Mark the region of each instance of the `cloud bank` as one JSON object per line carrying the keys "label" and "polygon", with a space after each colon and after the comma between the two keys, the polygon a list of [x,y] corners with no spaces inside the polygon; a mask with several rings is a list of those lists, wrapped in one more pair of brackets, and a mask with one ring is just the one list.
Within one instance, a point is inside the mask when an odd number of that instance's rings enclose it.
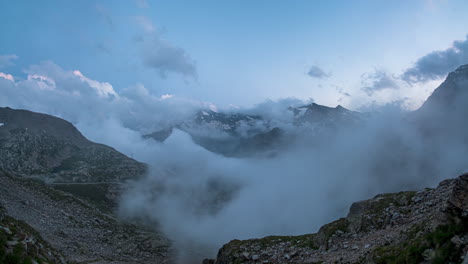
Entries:
{"label": "cloud bank", "polygon": [[404,71],[401,78],[409,83],[424,82],[443,78],[450,72],[454,70],[461,65],[468,64],[468,37],[464,40],[458,40],[453,42],[452,47],[441,51],[434,51],[418,59],[413,66]]}

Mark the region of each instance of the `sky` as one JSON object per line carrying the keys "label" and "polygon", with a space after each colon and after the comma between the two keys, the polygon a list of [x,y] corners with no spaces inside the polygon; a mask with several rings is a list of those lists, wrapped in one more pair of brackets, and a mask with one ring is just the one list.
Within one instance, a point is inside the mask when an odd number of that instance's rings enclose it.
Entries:
{"label": "sky", "polygon": [[[0,12],[0,29],[2,36],[0,47],[0,77],[22,81],[35,74],[43,63],[53,64],[68,72],[76,71],[89,80],[109,84],[116,94],[136,85],[143,86],[151,94],[157,96],[170,95],[208,102],[221,106],[251,106],[264,101],[292,97],[332,106],[340,104],[351,109],[358,109],[375,105],[398,102],[409,108],[417,108],[441,82],[447,73],[463,63],[467,63],[468,1],[425,0],[405,1],[308,1],[304,0],[278,1],[251,0],[228,1],[203,0],[197,1],[164,0],[159,1],[141,0],[116,1],[94,0],[72,1],[34,1],[2,1]],[[42,71],[42,77],[50,77],[47,72]]]}

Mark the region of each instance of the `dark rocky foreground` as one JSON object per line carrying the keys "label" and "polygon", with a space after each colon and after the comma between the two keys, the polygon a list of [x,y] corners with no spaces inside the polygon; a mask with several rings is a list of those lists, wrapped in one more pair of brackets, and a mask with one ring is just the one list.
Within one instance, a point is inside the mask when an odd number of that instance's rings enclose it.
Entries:
{"label": "dark rocky foreground", "polygon": [[372,199],[354,203],[351,207],[347,217],[339,219],[321,227],[318,233],[299,236],[272,236],[259,239],[242,240],[234,240],[223,246],[219,251],[216,259],[205,259],[203,264],[254,263],[410,263],[468,263],[468,174],[464,174],[455,179],[444,180],[434,189],[428,189],[418,192],[403,192],[377,195]]}
{"label": "dark rocky foreground", "polygon": [[120,221],[111,215],[104,213],[92,205],[70,194],[53,189],[41,183],[27,179],[18,178],[0,171],[0,209],[1,213],[0,224],[0,250],[19,256],[25,260],[27,256],[38,262],[43,261],[51,263],[171,263],[171,258],[169,241],[159,234],[151,230]]}

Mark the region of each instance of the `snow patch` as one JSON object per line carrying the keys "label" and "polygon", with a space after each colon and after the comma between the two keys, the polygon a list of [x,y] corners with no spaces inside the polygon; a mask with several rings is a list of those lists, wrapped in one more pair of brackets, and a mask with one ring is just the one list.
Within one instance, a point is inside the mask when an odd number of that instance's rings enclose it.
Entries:
{"label": "snow patch", "polygon": [[0,127],[5,125],[5,124],[0,122]]}

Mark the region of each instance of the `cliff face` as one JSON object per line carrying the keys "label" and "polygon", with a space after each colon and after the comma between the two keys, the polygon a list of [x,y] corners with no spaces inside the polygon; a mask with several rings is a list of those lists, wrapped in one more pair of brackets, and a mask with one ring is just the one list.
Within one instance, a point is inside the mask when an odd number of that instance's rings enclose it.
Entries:
{"label": "cliff face", "polygon": [[329,224],[322,226],[318,233],[299,236],[275,236],[241,241],[233,240],[221,248],[215,260],[205,260],[204,263],[226,264],[231,263],[461,263],[463,259],[468,260],[468,173],[457,178],[443,181],[434,189],[428,189],[418,192],[404,192],[378,195],[372,199],[355,203],[351,207],[348,215]]}

